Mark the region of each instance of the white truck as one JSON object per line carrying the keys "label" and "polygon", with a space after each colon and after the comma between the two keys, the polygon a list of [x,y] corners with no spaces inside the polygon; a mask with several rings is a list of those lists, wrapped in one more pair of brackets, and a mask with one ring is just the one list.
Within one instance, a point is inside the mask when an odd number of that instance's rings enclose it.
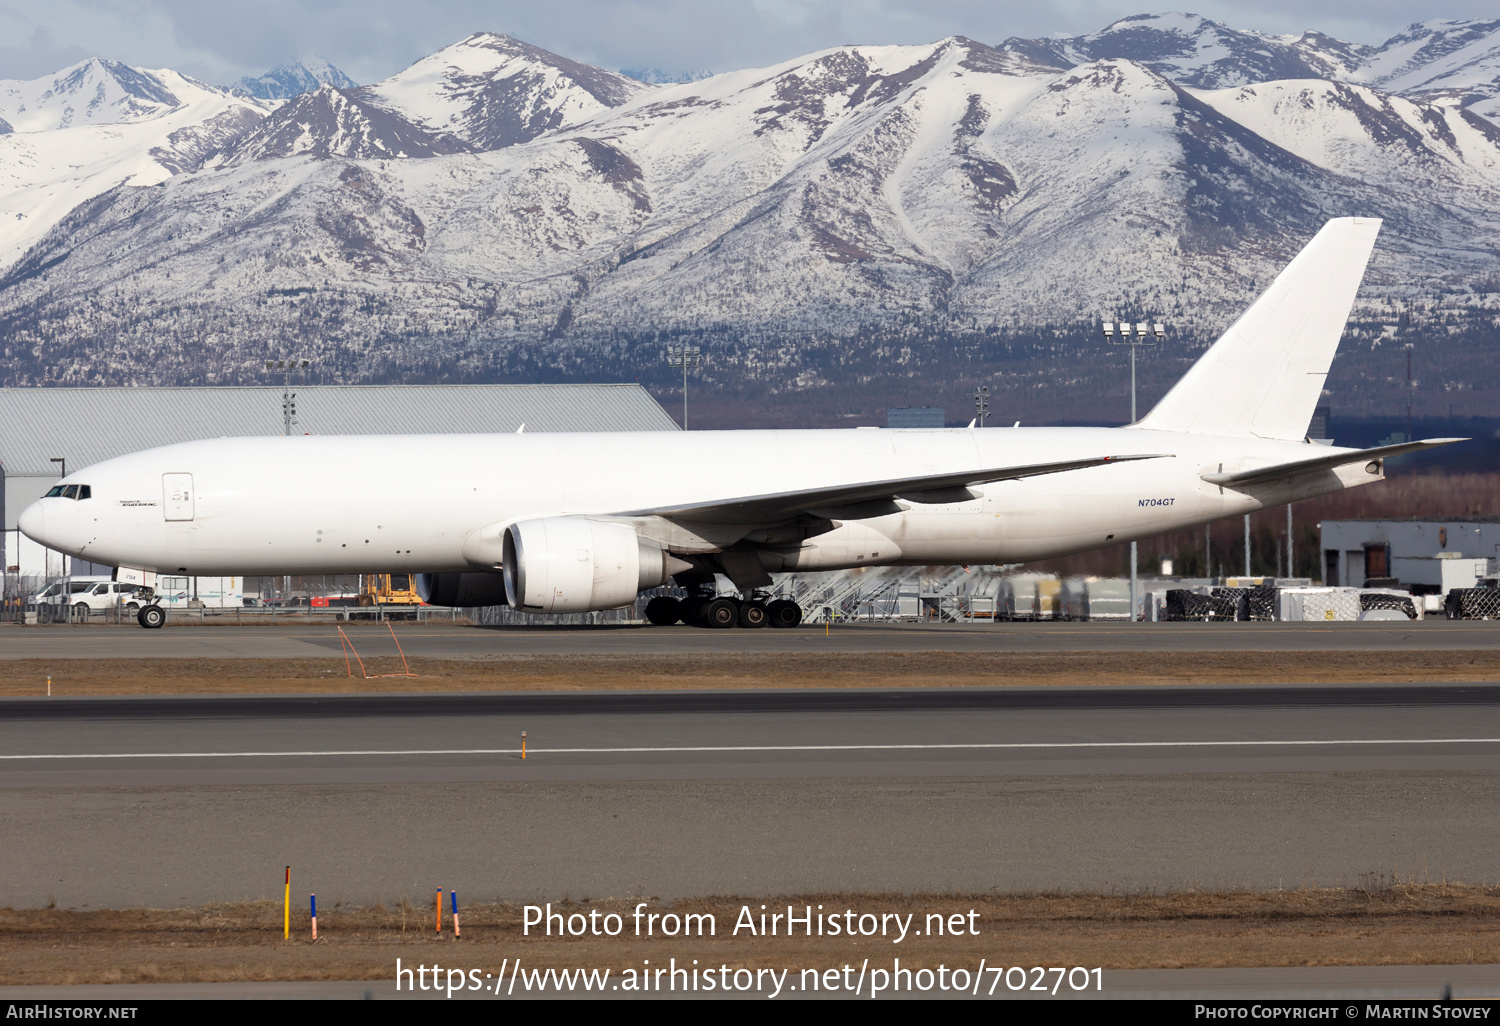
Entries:
{"label": "white truck", "polygon": [[155,601],[164,608],[180,610],[201,608],[212,610],[234,609],[243,608],[243,577],[192,577],[163,575],[157,578],[155,589]]}

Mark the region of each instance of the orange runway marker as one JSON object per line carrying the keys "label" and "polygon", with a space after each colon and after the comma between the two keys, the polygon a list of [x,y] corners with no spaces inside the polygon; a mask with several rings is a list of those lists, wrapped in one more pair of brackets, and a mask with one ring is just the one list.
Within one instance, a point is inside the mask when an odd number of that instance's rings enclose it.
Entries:
{"label": "orange runway marker", "polygon": [[341,645],[345,647],[344,652],[346,659],[346,669],[348,676],[352,677],[352,667],[349,661],[349,656],[351,652],[360,668],[365,680],[393,677],[415,677],[420,675],[410,672],[409,664],[390,624],[386,623],[402,659],[404,671],[400,673],[381,674],[375,675],[369,674],[352,642],[345,633],[342,625],[336,628],[341,640]]}

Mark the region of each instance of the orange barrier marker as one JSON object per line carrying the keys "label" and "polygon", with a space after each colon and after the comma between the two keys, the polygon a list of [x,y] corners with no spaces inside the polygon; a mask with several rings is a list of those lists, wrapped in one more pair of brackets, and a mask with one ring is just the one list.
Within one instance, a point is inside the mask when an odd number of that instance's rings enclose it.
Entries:
{"label": "orange barrier marker", "polygon": [[46,679],[47,696],[50,697],[51,695],[51,691],[52,679],[49,674]]}
{"label": "orange barrier marker", "polygon": [[521,751],[521,759],[526,760],[526,746],[527,732],[523,731],[521,735],[522,742]]}
{"label": "orange barrier marker", "polygon": [[441,933],[442,890],[442,889],[440,887],[436,893],[436,924],[435,929],[437,933]]}
{"label": "orange barrier marker", "polygon": [[361,671],[364,679],[376,679],[401,676],[412,677],[420,676],[410,671],[408,662],[391,625],[387,623],[388,628],[395,643],[403,662],[403,672],[397,673],[373,675],[368,673],[363,664],[362,659],[341,626],[336,628],[341,640],[341,644],[346,658],[346,670],[347,676],[352,677],[352,667],[348,657],[352,653],[356,662],[361,666]]}
{"label": "orange barrier marker", "polygon": [[290,905],[290,866],[287,866],[285,870],[284,918],[284,939],[289,939]]}
{"label": "orange barrier marker", "polygon": [[460,937],[460,930],[456,896],[456,890],[450,892],[451,902],[451,909],[453,924],[453,929],[455,938]]}
{"label": "orange barrier marker", "polygon": [[317,937],[317,928],[316,897],[314,893],[310,897],[311,929],[311,934],[312,940],[316,941]]}

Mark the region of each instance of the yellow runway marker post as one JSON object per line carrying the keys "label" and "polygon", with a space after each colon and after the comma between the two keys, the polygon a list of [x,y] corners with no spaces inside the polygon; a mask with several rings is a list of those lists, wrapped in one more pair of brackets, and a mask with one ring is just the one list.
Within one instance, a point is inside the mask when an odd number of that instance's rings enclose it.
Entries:
{"label": "yellow runway marker post", "polygon": [[284,939],[289,939],[290,909],[290,866],[285,867],[284,919]]}
{"label": "yellow runway marker post", "polygon": [[527,732],[523,731],[521,735],[521,759],[526,760],[526,746]]}

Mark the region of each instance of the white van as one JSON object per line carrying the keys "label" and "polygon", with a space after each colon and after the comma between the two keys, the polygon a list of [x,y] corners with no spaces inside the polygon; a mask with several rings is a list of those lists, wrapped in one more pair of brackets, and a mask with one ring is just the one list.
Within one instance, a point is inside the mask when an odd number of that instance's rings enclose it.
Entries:
{"label": "white van", "polygon": [[203,608],[208,609],[234,609],[243,608],[243,577],[204,577],[168,576],[158,576],[155,592],[155,601],[165,609]]}
{"label": "white van", "polygon": [[143,604],[135,595],[136,585],[116,583],[107,577],[80,576],[59,579],[30,599],[33,605],[69,605],[77,615],[85,615],[89,612],[108,610],[121,606],[133,613]]}

